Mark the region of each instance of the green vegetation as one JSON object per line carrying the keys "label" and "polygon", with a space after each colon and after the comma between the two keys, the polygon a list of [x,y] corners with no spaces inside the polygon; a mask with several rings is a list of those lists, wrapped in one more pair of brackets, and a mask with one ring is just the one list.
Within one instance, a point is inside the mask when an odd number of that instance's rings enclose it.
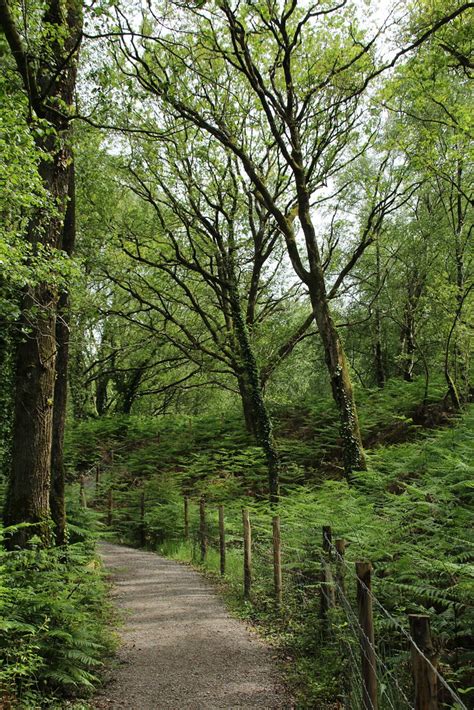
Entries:
{"label": "green vegetation", "polygon": [[[425,611],[431,616],[442,676],[458,697],[441,683],[437,699],[443,708],[462,707],[474,684],[468,673],[472,544],[468,539],[472,443],[473,217],[472,2],[435,0],[381,3],[376,0],[275,0],[135,3],[131,0],[0,0],[0,486],[2,505],[0,548],[0,705],[36,708],[94,689],[109,646],[106,592],[94,547],[97,532],[199,563],[197,499],[206,498],[210,541],[217,535],[216,506],[225,505],[229,550],[225,591],[241,613],[252,618],[281,649],[302,705],[361,708],[360,676],[355,673],[354,560],[368,556],[375,566],[374,587],[381,615],[376,618],[381,710],[406,704],[403,693],[413,696],[406,641],[399,627],[409,611]],[[347,598],[321,617],[321,526],[331,524],[334,536],[347,539]],[[241,599],[241,505],[250,508],[254,530],[254,582],[251,601]],[[270,525],[273,512],[281,514],[284,567],[284,604],[277,612],[272,595]],[[183,495],[191,499],[190,539],[183,540]],[[205,567],[216,573],[217,550],[211,545]]]}
{"label": "green vegetation", "polygon": [[[70,698],[72,708],[74,698],[87,696],[97,682],[106,656],[113,648],[110,624],[112,618],[106,597],[107,589],[94,548],[95,515],[84,511],[71,504],[69,511],[69,538],[67,550],[59,548],[44,549],[39,538],[32,537],[27,549],[0,552],[1,580],[0,595],[0,690],[4,707],[17,708],[63,707],[64,697]],[[3,530],[3,537],[11,535],[13,531],[7,528]]]}
{"label": "green vegetation", "polygon": [[[472,453],[474,449],[474,411],[471,407],[463,416],[448,421],[448,426],[436,429],[415,426],[408,412],[418,410],[415,403],[423,390],[423,381],[412,383],[389,382],[383,394],[378,390],[364,396],[360,410],[364,436],[369,436],[377,422],[378,437],[395,429],[399,444],[379,446],[368,453],[368,472],[359,474],[352,485],[334,476],[334,465],[328,462],[329,481],[323,473],[292,464],[283,475],[283,496],[277,509],[270,509],[264,498],[265,461],[233,419],[170,417],[154,422],[143,417],[111,418],[81,424],[70,434],[70,458],[88,465],[97,460],[103,469],[97,494],[100,508],[107,509],[107,490],[113,488],[114,504],[112,528],[116,540],[129,544],[146,546],[172,558],[201,565],[198,498],[206,498],[208,553],[203,567],[219,579],[218,504],[225,505],[227,553],[225,578],[219,582],[235,611],[256,623],[281,653],[288,677],[302,707],[328,707],[342,692],[358,708],[357,672],[350,664],[349,644],[358,665],[357,635],[342,609],[331,611],[331,635],[320,617],[320,558],[322,525],[331,525],[334,537],[347,540],[345,575],[348,601],[355,607],[354,560],[370,559],[374,566],[373,590],[378,600],[398,624],[408,630],[407,613],[429,613],[438,648],[443,676],[467,700],[469,696],[471,655],[469,642],[473,619],[471,600],[474,587],[471,565],[474,541],[469,531],[472,500]],[[377,647],[388,670],[380,669],[381,701],[403,705],[403,694],[413,697],[409,664],[409,648],[399,628],[376,606],[375,611]],[[306,441],[276,437],[281,451],[291,444],[292,459],[304,461],[320,432],[327,413],[312,407],[305,412]],[[242,534],[241,507],[250,508],[253,531],[253,582],[251,602],[242,599]],[[271,515],[277,510],[281,517],[283,556],[283,605],[279,611],[274,604],[271,535]],[[289,433],[296,412],[279,410],[277,431]],[[183,494],[190,495],[189,540],[184,539]],[[141,518],[141,494],[145,495],[144,527]],[[348,679],[349,689],[339,684],[341,673]],[[103,458],[98,461],[96,440],[100,440]],[[105,463],[113,450],[113,465]],[[434,385],[431,395],[436,397],[439,386]]]}

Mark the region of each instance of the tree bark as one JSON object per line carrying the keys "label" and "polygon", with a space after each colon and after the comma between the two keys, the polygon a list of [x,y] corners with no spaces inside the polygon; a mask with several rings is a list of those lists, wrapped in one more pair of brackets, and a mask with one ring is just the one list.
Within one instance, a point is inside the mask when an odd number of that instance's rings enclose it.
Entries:
{"label": "tree bark", "polygon": [[60,546],[65,544],[66,517],[65,506],[64,440],[67,399],[67,380],[69,337],[69,322],[68,313],[69,299],[67,293],[62,293],[58,303],[58,311],[56,323],[56,340],[57,346],[56,369],[56,377],[54,389],[53,430],[52,440],[50,505],[51,517],[54,524],[54,536],[56,544]]}
{"label": "tree bark", "polygon": [[134,370],[128,373],[121,373],[117,372],[112,378],[118,394],[118,401],[115,410],[116,412],[129,415],[137,396],[140,384],[145,372],[145,368],[148,363],[146,360]]}
{"label": "tree bark", "polygon": [[[296,169],[295,174],[297,188],[299,220],[305,237],[309,268],[303,275],[307,285],[314,315],[322,341],[333,397],[338,410],[342,443],[345,475],[349,477],[354,470],[366,470],[367,466],[362,441],[349,368],[340,337],[331,315],[320,254],[310,210],[310,201],[303,171]],[[299,164],[302,162],[300,152],[296,149],[295,157]],[[296,135],[294,141],[298,146],[298,139]],[[295,258],[291,259],[295,266]],[[296,242],[295,235],[291,235]]]}
{"label": "tree bark", "polygon": [[[55,284],[46,280],[25,288],[19,322],[20,335],[15,358],[15,394],[12,441],[12,462],[5,507],[5,525],[14,525],[27,522],[29,526],[15,531],[8,541],[9,546],[25,546],[32,535],[39,534],[45,545],[50,541],[50,507],[49,503],[54,402],[56,369],[56,314],[58,294]],[[32,254],[54,252],[61,244],[64,217],[66,210],[70,169],[69,121],[63,107],[72,107],[76,76],[76,54],[80,42],[82,22],[81,5],[75,0],[69,0],[64,7],[54,0],[46,6],[42,21],[51,28],[51,39],[33,61],[24,45],[6,1],[0,0],[0,25],[4,32],[33,111],[50,126],[51,130],[35,140],[42,156],[38,170],[51,201],[50,206],[40,209],[31,220],[26,237],[32,246]]]}
{"label": "tree bark", "polygon": [[[10,539],[10,545],[24,546],[33,534],[39,534],[46,544],[50,541],[49,519],[50,515],[49,496],[50,485],[56,353],[56,312],[58,296],[56,286],[43,282],[26,289],[23,297],[19,327],[20,335],[15,358],[15,394],[12,445],[12,463],[5,508],[5,524],[31,523],[30,527],[20,529]],[[59,211],[65,210],[69,170],[63,165],[64,150],[59,139],[54,136],[54,145],[58,139],[59,147],[53,148],[50,137],[43,148],[48,155],[53,155],[53,162],[45,160],[40,164],[40,172],[48,193],[55,199]],[[41,245],[48,248],[56,249],[60,243],[62,227],[60,216],[50,217],[44,212],[35,216],[30,225],[28,237],[35,250]]]}
{"label": "tree bark", "polygon": [[[26,293],[23,300],[20,324],[22,335],[16,351],[15,366],[15,395],[12,446],[12,462],[6,500],[4,520],[6,526],[30,522],[34,527],[24,528],[16,532],[10,540],[11,545],[24,546],[32,534],[39,533],[45,542],[49,541],[49,495],[56,350],[55,335],[56,315],[55,311],[56,295],[46,284],[40,284]],[[30,319],[29,315],[35,308],[35,317]]]}
{"label": "tree bark", "polygon": [[83,329],[75,318],[72,324],[72,329],[75,335],[74,340],[70,342],[69,363],[68,371],[69,391],[71,401],[73,418],[77,421],[82,421],[95,416],[97,413],[92,384],[84,378],[84,373],[86,369],[86,365],[84,354],[81,349],[84,335]]}
{"label": "tree bark", "polygon": [[[66,418],[69,351],[69,332],[70,328],[69,307],[69,294],[67,290],[63,290],[59,296],[56,326],[56,342],[57,346],[56,369],[56,377],[54,393],[53,430],[51,467],[51,482],[50,501],[51,515],[54,525],[55,540],[57,545],[64,545],[66,526],[65,495],[64,444],[64,437]],[[70,167],[68,190],[69,201],[67,206],[63,230],[62,249],[70,257],[73,253],[76,239],[75,202],[75,185],[74,162]]]}
{"label": "tree bark", "polygon": [[109,376],[99,376],[96,381],[96,394],[95,398],[96,402],[96,410],[98,415],[101,416],[105,414],[107,410],[108,392]]}
{"label": "tree bark", "polygon": [[239,390],[246,429],[248,433],[257,438],[257,433],[255,423],[255,414],[250,391],[246,379],[241,372],[237,377]]}
{"label": "tree bark", "polygon": [[376,258],[376,291],[374,315],[374,339],[373,346],[374,364],[375,380],[378,387],[384,388],[386,380],[386,374],[382,342],[382,323],[381,310],[379,302],[382,278],[381,279],[380,256],[380,248],[379,237],[375,240]]}
{"label": "tree bark", "polygon": [[404,310],[404,316],[401,334],[401,339],[403,362],[403,379],[407,382],[413,382],[414,358],[415,351],[414,330],[414,318],[409,304],[407,303]]}
{"label": "tree bark", "polygon": [[[14,345],[13,347],[14,336],[11,322],[6,319],[0,319],[0,371],[2,374],[2,387],[0,391],[0,475],[7,471],[10,463],[10,443],[11,435],[13,378],[13,357]],[[2,285],[0,282],[0,290]]]}
{"label": "tree bark", "polygon": [[[455,248],[456,290],[456,299],[457,313],[461,313],[465,297],[466,286],[465,279],[465,267],[464,258],[465,242],[463,235],[465,224],[466,207],[463,203],[462,190],[463,170],[462,163],[458,161],[456,181],[457,191],[456,198]],[[454,357],[459,388],[453,383],[449,371],[446,377],[451,398],[456,408],[468,399],[468,394],[470,390],[469,371],[469,357],[470,351],[468,338],[464,338],[467,342],[463,342],[462,336],[458,331],[458,324],[459,318],[457,317],[455,332],[455,338]],[[458,392],[458,401],[456,401],[456,392]]]}
{"label": "tree bark", "polygon": [[333,321],[325,294],[316,295],[320,289],[316,286],[310,290],[310,296],[318,328],[323,344],[325,359],[330,379],[332,393],[339,413],[340,430],[343,446],[344,471],[348,478],[354,470],[365,470],[367,466],[363,448],[358,418],[349,369],[343,347],[336,327]]}
{"label": "tree bark", "polygon": [[415,363],[416,342],[415,337],[416,326],[415,317],[416,309],[423,291],[424,281],[415,270],[408,285],[408,294],[404,309],[403,320],[400,337],[401,343],[401,353],[403,357],[403,379],[407,382],[412,382]]}
{"label": "tree bark", "polygon": [[252,425],[255,431],[257,440],[265,455],[268,472],[269,498],[271,502],[277,502],[279,497],[279,487],[280,461],[272,430],[272,423],[264,400],[258,365],[251,344],[248,329],[242,310],[235,273],[234,259],[231,252],[228,261],[229,297],[232,316],[234,323],[236,339],[239,347],[243,372],[243,388],[249,397],[247,414],[252,420]]}

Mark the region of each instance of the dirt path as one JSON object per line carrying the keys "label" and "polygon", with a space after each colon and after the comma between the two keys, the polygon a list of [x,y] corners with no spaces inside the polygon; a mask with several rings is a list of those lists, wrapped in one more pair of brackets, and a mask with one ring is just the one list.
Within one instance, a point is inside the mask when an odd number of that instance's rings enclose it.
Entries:
{"label": "dirt path", "polygon": [[206,710],[216,708],[292,708],[291,703],[279,683],[269,650],[240,622],[230,617],[223,604],[210,587],[197,572],[152,553],[106,543],[100,549],[106,568],[110,570],[115,585],[113,595],[116,605],[124,612],[124,625],[121,631],[122,644],[118,653],[120,663],[113,673],[113,677],[96,701],[96,708],[117,708],[131,710],[156,710],[162,708]]}

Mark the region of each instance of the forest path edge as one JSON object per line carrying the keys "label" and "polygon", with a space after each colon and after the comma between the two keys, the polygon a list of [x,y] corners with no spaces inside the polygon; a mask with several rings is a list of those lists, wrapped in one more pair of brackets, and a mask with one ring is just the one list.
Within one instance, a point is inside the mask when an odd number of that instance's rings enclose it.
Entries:
{"label": "forest path edge", "polygon": [[222,601],[198,572],[189,567],[161,557],[154,553],[106,542],[99,545],[99,553],[113,583],[112,600],[123,616],[123,625],[120,630],[121,644],[117,653],[118,663],[109,680],[92,704],[96,708],[126,708],[130,710],[166,708],[212,709],[219,708],[292,708],[293,704],[282,686],[271,652],[242,622],[230,616]]}

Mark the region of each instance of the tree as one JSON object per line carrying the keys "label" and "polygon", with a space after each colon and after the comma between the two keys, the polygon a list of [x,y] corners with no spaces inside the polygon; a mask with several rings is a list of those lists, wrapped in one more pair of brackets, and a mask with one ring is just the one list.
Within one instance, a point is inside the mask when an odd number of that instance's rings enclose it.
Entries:
{"label": "tree", "polygon": [[[265,452],[269,473],[269,488],[273,498],[277,498],[279,464],[269,415],[264,401],[262,379],[254,348],[252,329],[264,327],[267,320],[275,317],[294,292],[294,288],[279,294],[270,286],[281,269],[281,259],[276,259],[275,246],[277,235],[266,210],[262,209],[241,179],[235,160],[194,131],[186,131],[181,138],[169,140],[165,149],[156,154],[150,145],[132,148],[133,158],[128,167],[130,189],[153,210],[154,221],[150,227],[132,217],[120,230],[123,251],[136,265],[124,278],[123,265],[118,269],[111,263],[106,272],[110,279],[134,300],[128,307],[135,323],[147,328],[156,327],[157,337],[168,339],[169,343],[197,367],[193,375],[204,370],[221,378],[226,374],[236,377],[246,422]],[[267,379],[280,361],[290,353],[311,323],[312,318],[306,318],[284,343],[280,343],[273,358],[267,358],[265,375]],[[160,317],[153,327],[143,315],[154,311]],[[268,263],[270,255],[275,263]]]}
{"label": "tree", "polygon": [[[69,127],[73,104],[77,65],[77,54],[81,40],[82,8],[78,0],[70,0],[64,5],[52,0],[31,14],[31,25],[25,15],[22,25],[16,21],[18,7],[0,0],[0,23],[21,80],[29,109],[27,121],[40,156],[38,170],[49,204],[40,206],[31,217],[25,234],[33,255],[46,254],[50,266],[55,269],[54,257],[62,245],[64,220],[68,199],[72,159]],[[5,521],[8,526],[22,522],[32,523],[33,527],[23,528],[12,537],[11,544],[23,545],[34,532],[48,540],[49,501],[54,397],[56,373],[56,316],[59,280],[44,276],[24,289],[18,326],[19,334],[15,356],[15,395],[12,440],[12,462],[5,509]]]}
{"label": "tree", "polygon": [[[420,48],[417,55],[400,68],[384,90],[384,104],[393,114],[392,139],[397,141],[400,150],[409,162],[412,174],[418,174],[423,185],[423,192],[416,206],[415,220],[429,229],[425,239],[435,240],[438,259],[431,257],[436,269],[412,280],[410,296],[406,306],[404,341],[411,353],[407,361],[413,360],[414,344],[408,334],[412,331],[412,315],[423,292],[432,291],[434,297],[445,303],[445,312],[438,324],[444,331],[444,356],[442,364],[450,398],[454,407],[459,408],[469,393],[469,337],[463,315],[468,307],[473,284],[469,276],[472,259],[470,248],[473,226],[473,175],[469,158],[472,154],[472,125],[471,94],[466,76],[469,76],[467,37],[473,26],[468,14],[460,14]],[[422,2],[410,18],[413,26],[443,14],[443,7],[436,3],[429,7]],[[432,255],[436,252],[431,244]],[[405,374],[410,379],[409,369]]]}
{"label": "tree", "polygon": [[[63,545],[66,541],[65,479],[64,452],[64,440],[66,421],[68,385],[69,354],[70,308],[69,292],[67,287],[63,287],[58,295],[55,332],[56,346],[56,357],[55,372],[52,444],[51,453],[51,478],[50,501],[51,516],[55,526],[55,540],[57,545]],[[71,161],[68,183],[68,199],[64,219],[61,248],[67,256],[71,257],[74,251],[76,236],[75,214],[76,210],[75,181],[75,164]]]}
{"label": "tree", "polygon": [[[196,40],[171,51],[159,38],[146,38],[144,55],[124,41],[120,48],[132,65],[131,71],[146,90],[160,98],[168,109],[212,136],[239,159],[259,202],[271,215],[284,238],[293,268],[308,290],[314,315],[324,346],[333,394],[339,410],[346,472],[365,467],[365,463],[350,375],[341,341],[331,314],[313,213],[314,193],[332,179],[351,158],[350,148],[354,148],[354,128],[360,119],[359,92],[354,91],[353,70],[356,63],[360,72],[366,73],[371,66],[368,48],[360,49],[360,37],[349,38],[341,49],[322,44],[313,26],[315,18],[326,23],[330,32],[333,13],[313,8],[303,13],[293,3],[282,11],[258,4],[242,13],[224,2],[220,7],[220,19],[215,22],[207,14],[199,18],[200,25]],[[282,193],[272,189],[272,173],[262,170],[262,145],[275,145],[275,165],[284,167],[288,183]],[[252,108],[245,132],[233,97],[238,85]],[[232,77],[234,88],[224,101],[215,103],[221,73]],[[187,85],[198,78],[201,88],[194,103],[190,100]],[[350,261],[355,263],[367,245],[360,243]],[[298,245],[298,229],[303,235],[305,252]],[[335,291],[348,271],[343,266]],[[258,50],[264,40],[266,52]],[[260,136],[256,141],[250,131]],[[129,24],[124,31],[132,32]]]}

